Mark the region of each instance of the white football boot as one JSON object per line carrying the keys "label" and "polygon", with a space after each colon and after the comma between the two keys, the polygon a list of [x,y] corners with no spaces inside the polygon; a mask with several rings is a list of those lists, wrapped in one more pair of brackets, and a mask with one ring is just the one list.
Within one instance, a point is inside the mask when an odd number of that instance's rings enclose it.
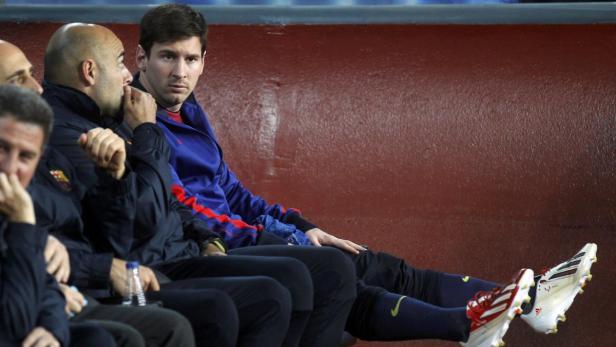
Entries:
{"label": "white football boot", "polygon": [[570,259],[544,272],[537,281],[536,292],[532,311],[527,314],[524,314],[520,317],[535,330],[542,333],[551,334],[558,332],[557,325],[559,321],[564,322],[566,319],[565,313],[571,305],[575,297],[579,293],[583,293],[583,288],[592,278],[590,271],[592,264],[597,261],[596,253],[597,251],[597,245],[593,243],[588,243],[574,256]]}
{"label": "white football boot", "polygon": [[533,271],[529,269],[522,269],[515,276],[510,284],[502,288],[496,288],[490,292],[480,292],[475,295],[475,298],[469,301],[467,307],[467,316],[471,321],[471,327],[468,342],[460,343],[464,346],[475,347],[493,347],[504,346],[503,338],[508,329],[511,322],[514,318],[522,312],[521,305],[525,302],[529,302],[530,298],[528,295],[529,288],[534,285]]}

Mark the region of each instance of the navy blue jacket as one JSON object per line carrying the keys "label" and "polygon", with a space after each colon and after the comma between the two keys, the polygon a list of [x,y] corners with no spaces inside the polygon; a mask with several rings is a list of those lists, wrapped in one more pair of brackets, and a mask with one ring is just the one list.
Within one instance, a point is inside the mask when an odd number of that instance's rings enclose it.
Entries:
{"label": "navy blue jacket", "polygon": [[[70,256],[71,272],[69,282],[94,296],[102,296],[109,293],[109,276],[114,249],[120,250],[124,256],[129,253],[132,235],[135,204],[133,186],[134,174],[127,172],[122,180],[118,181],[104,173],[100,173],[100,183],[87,191],[77,178],[74,170],[68,159],[52,148],[48,148],[39,163],[35,177],[29,188],[36,211],[37,225],[56,237],[66,246]],[[99,244],[98,251],[93,251],[92,242]],[[91,231],[88,236],[97,238],[92,240],[84,233],[86,229]],[[99,237],[108,233],[110,237]],[[93,292],[93,288],[100,291]]]}
{"label": "navy blue jacket", "polygon": [[[129,144],[127,148],[128,160],[135,175],[134,186],[136,205],[133,230],[130,245],[120,245],[113,241],[113,235],[106,233],[90,238],[97,241],[100,237],[109,239],[103,244],[113,247],[112,252],[122,258],[138,261],[147,265],[152,265],[162,262],[200,255],[199,242],[216,237],[201,221],[193,216],[191,211],[177,201],[171,193],[171,175],[168,162],[169,149],[162,131],[154,124],[143,124],[132,131],[123,123],[121,118],[102,118],[97,104],[86,95],[73,89],[44,82],[44,96],[52,107],[55,117],[54,128],[49,144],[67,157],[75,168],[78,179],[84,183],[86,190],[92,189],[102,179],[101,174],[77,143],[78,136],[96,127],[110,128],[125,139]],[[130,250],[126,256],[122,256],[127,246]],[[95,248],[101,247],[96,241]],[[86,230],[86,234],[90,234],[90,230]]]}
{"label": "navy blue jacket", "polygon": [[65,304],[64,298],[58,287],[56,282],[46,271],[43,253],[48,234],[33,225],[8,222],[4,217],[0,215],[0,345],[7,343],[17,345],[37,326],[43,327],[55,336],[62,346],[69,346],[69,333],[67,316],[64,310]]}
{"label": "navy blue jacket", "polygon": [[[317,226],[302,217],[299,210],[291,208],[287,209],[279,204],[270,204],[260,196],[254,194],[245,187],[223,159],[223,153],[208,119],[207,115],[198,103],[193,93],[183,102],[180,112],[182,119],[181,123],[170,118],[164,108],[159,107],[157,111],[157,125],[162,129],[170,148],[170,162],[173,171],[172,191],[178,200],[191,209],[195,215],[206,223],[208,227],[219,234],[232,249],[257,244],[263,232],[269,232],[284,239],[288,243],[299,245],[312,245],[304,232]],[[135,74],[132,86],[144,90],[139,81],[139,74]]]}

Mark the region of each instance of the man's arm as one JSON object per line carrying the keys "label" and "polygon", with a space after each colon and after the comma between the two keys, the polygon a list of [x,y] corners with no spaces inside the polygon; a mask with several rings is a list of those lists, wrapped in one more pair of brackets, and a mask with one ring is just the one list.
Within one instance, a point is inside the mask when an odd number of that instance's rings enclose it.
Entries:
{"label": "man's arm", "polygon": [[[262,222],[265,219],[265,231],[274,233],[287,239],[293,243],[297,244],[330,245],[352,253],[357,253],[365,250],[365,248],[351,241],[339,238],[327,233],[319,228],[314,224],[302,217],[300,211],[296,209],[286,209],[281,205],[277,204],[271,205],[259,196],[253,194],[243,186],[237,177],[226,165],[223,161],[219,170],[220,179],[220,183],[226,194],[232,212],[239,214],[246,220],[252,220],[249,218],[254,218]],[[263,218],[262,216],[270,216],[275,220],[267,222],[268,218]],[[292,225],[294,228],[288,228],[285,224]],[[280,221],[282,224],[275,222]]]}
{"label": "man's arm", "polygon": [[45,282],[46,272],[43,257],[43,251],[46,239],[46,233],[40,231],[32,224],[8,222],[5,218],[1,217],[0,236],[6,244],[8,250],[0,260],[0,311],[0,335],[4,335],[14,341],[21,341],[35,326],[39,312],[39,304],[45,289]]}
{"label": "man's arm", "polygon": [[65,311],[65,307],[66,303],[63,295],[55,280],[51,275],[46,275],[46,288],[42,300],[42,306],[37,321],[37,327],[41,327],[53,335],[62,346],[68,346],[70,336],[68,322],[68,317]]}
{"label": "man's arm", "polygon": [[208,207],[208,200],[201,195],[193,193],[189,183],[186,187],[173,171],[173,193],[184,205],[192,209],[197,216],[206,223],[208,227],[220,234],[231,248],[257,244],[263,232],[268,232],[280,237],[292,244],[309,245],[310,243],[301,230],[295,225],[287,225],[290,221],[301,222],[307,230],[314,227],[314,225],[302,219],[298,210],[286,210],[280,205],[269,205],[261,198],[244,188],[235,175],[223,162],[218,173],[221,185],[229,199],[228,203],[232,209],[240,214],[223,215]]}
{"label": "man's arm", "polygon": [[169,165],[173,180],[172,189],[173,194],[180,203],[193,212],[188,214],[185,210],[179,209],[180,214],[184,220],[195,216],[204,222],[205,227],[215,233],[225,241],[229,248],[234,248],[258,244],[257,243],[260,232],[258,228],[245,222],[239,218],[220,214],[200,203],[195,195],[186,188],[178,177],[173,168]]}
{"label": "man's arm", "polygon": [[0,242],[4,244],[3,251],[0,257],[0,318],[0,334],[5,336],[14,341],[21,341],[34,328],[38,318],[40,307],[40,303],[46,287],[46,273],[43,252],[47,237],[46,233],[35,227],[34,210],[30,196],[22,187],[15,175],[7,177],[4,173],[0,173]]}

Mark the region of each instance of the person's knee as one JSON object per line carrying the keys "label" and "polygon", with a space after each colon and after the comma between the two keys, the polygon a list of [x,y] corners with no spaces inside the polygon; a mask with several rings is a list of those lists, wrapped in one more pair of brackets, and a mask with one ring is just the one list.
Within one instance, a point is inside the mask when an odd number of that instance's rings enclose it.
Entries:
{"label": "person's knee", "polygon": [[234,340],[237,338],[239,323],[239,318],[235,304],[229,296],[223,292],[216,293],[214,302],[208,301],[210,304],[210,311],[215,313],[217,323],[222,334],[228,335],[228,340]]}
{"label": "person's knee", "polygon": [[327,262],[325,269],[319,276],[318,281],[326,285],[316,286],[317,279],[314,279],[315,283],[315,293],[320,286],[320,289],[331,293],[328,295],[335,295],[338,299],[345,300],[356,298],[356,283],[357,279],[354,264],[342,251],[336,248],[328,247],[323,247],[319,249],[319,256]]}
{"label": "person's knee", "polygon": [[[164,340],[168,341],[168,346],[183,346],[188,347],[195,346],[195,336],[191,324],[187,318],[177,312],[169,310],[161,310],[159,314],[161,320],[166,322],[165,326],[170,335]],[[224,311],[220,313],[222,317],[225,313]]]}
{"label": "person's knee", "polygon": [[[272,257],[270,269],[274,269],[271,275],[277,282],[287,289],[291,296],[292,300],[293,310],[298,311],[311,311],[313,307],[313,300],[314,294],[312,277],[306,265],[302,262],[294,258],[288,257]],[[271,284],[263,285],[269,290],[277,292],[281,290]]]}
{"label": "person's knee", "polygon": [[[277,281],[271,278],[262,276],[256,276],[253,280],[253,284],[260,294],[262,300],[269,302],[270,311],[270,315],[277,316],[281,321],[290,320],[291,311],[296,309],[293,304],[293,300],[290,291]],[[304,311],[309,311],[313,310],[311,305],[300,310]]]}
{"label": "person's knee", "polygon": [[[102,327],[97,325],[94,323],[80,323],[70,326],[71,342],[71,346],[82,346],[103,347],[116,346],[116,341],[112,335]],[[139,347],[139,344],[135,345]]]}

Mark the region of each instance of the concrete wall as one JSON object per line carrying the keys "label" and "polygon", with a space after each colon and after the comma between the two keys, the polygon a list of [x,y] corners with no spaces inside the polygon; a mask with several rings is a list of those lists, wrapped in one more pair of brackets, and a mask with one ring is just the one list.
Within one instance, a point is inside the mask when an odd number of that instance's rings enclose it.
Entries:
{"label": "concrete wall", "polygon": [[[226,160],[247,186],[268,199],[302,209],[305,215],[332,233],[399,255],[417,266],[468,274],[505,282],[519,267],[530,266],[538,271],[574,254],[587,241],[599,243],[599,261],[594,269],[595,280],[573,306],[557,336],[538,336],[520,321],[515,321],[506,340],[510,346],[572,346],[611,345],[614,332],[614,294],[616,230],[616,97],[616,25],[543,26],[369,25],[266,26],[214,25],[211,30],[205,73],[196,92],[211,118],[225,152]],[[44,47],[57,24],[0,24],[0,37],[22,46],[41,75]],[[111,25],[124,42],[132,69],[138,31],[135,25]],[[391,346],[446,346],[455,344],[431,341],[381,344]]]}

